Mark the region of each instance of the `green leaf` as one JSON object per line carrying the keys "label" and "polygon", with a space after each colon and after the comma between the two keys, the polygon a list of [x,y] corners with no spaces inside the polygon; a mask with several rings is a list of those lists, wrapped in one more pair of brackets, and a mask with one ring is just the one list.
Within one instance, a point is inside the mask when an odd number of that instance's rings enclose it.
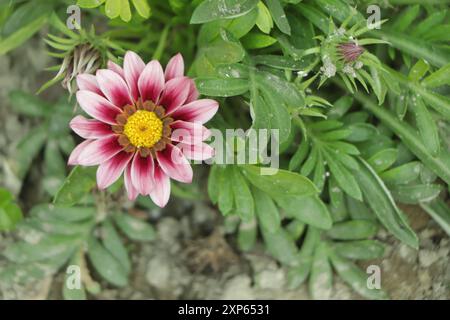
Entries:
{"label": "green leaf", "polygon": [[218,201],[218,205],[219,209],[223,215],[227,215],[233,209],[234,203],[234,195],[232,181],[229,177],[233,174],[233,170],[232,166],[227,166],[223,169],[220,179],[220,184],[216,187],[220,189]]}
{"label": "green leaf", "polygon": [[16,163],[13,166],[13,168],[19,178],[24,178],[28,171],[31,164],[35,158],[42,148],[47,138],[47,127],[44,125],[35,128],[30,131],[19,143],[17,147]]}
{"label": "green leaf", "polygon": [[102,242],[104,246],[121,264],[125,270],[128,275],[131,270],[131,263],[128,254],[127,250],[123,244],[121,239],[110,220],[109,219],[104,221],[100,230]]}
{"label": "green leaf", "polygon": [[442,189],[440,185],[434,184],[418,184],[407,186],[406,185],[393,187],[389,190],[391,190],[393,196],[398,202],[408,204],[417,204],[421,202],[428,202],[438,197]]}
{"label": "green leaf", "polygon": [[131,11],[130,5],[128,0],[124,1],[123,0],[120,13],[120,17],[123,21],[128,22],[130,21],[132,16]]}
{"label": "green leaf", "polygon": [[128,282],[126,270],[114,256],[92,236],[90,236],[87,242],[88,244],[88,255],[91,262],[95,270],[98,272],[100,276],[113,285],[120,287],[125,286]]}
{"label": "green leaf", "polygon": [[208,179],[208,183],[207,187],[208,191],[208,195],[210,199],[213,204],[217,204],[219,199],[220,190],[219,188],[221,173],[221,169],[216,165],[211,166],[211,167]]}
{"label": "green leaf", "polygon": [[429,66],[423,59],[419,59],[417,62],[411,69],[408,76],[409,80],[416,82],[420,81],[423,77],[428,71],[429,70]]}
{"label": "green leaf", "polygon": [[369,289],[367,285],[368,274],[365,273],[359,268],[351,262],[345,259],[340,257],[336,254],[330,253],[331,262],[334,268],[341,278],[354,290],[362,296],[369,299],[386,299],[388,298],[385,292],[380,289]]}
{"label": "green leaf", "polygon": [[294,196],[278,195],[275,199],[279,206],[285,210],[287,216],[297,219],[305,223],[321,229],[329,229],[332,225],[332,218],[327,208],[321,199],[317,196]]}
{"label": "green leaf", "polygon": [[205,0],[197,6],[192,15],[190,22],[192,24],[198,24],[216,20],[221,19],[226,19],[235,18],[243,15],[252,10],[258,4],[259,0]]}
{"label": "green leaf", "polygon": [[295,173],[280,169],[278,169],[276,173],[272,175],[264,175],[264,169],[269,169],[251,165],[246,165],[241,167],[246,178],[256,187],[275,198],[278,196],[289,195],[297,196],[308,195],[315,195],[318,191],[314,184],[310,180],[305,177]]}
{"label": "green leaf", "polygon": [[344,240],[352,240],[365,239],[374,236],[377,232],[378,229],[376,224],[374,222],[367,220],[351,220],[349,221],[341,222],[334,224],[332,228],[327,231],[327,235],[333,239]]}
{"label": "green leaf", "polygon": [[354,172],[355,175],[364,194],[365,201],[377,216],[381,223],[395,236],[400,240],[414,248],[418,248],[418,240],[417,236],[409,226],[404,215],[397,207],[390,193],[382,181],[369,165],[364,160],[360,159],[361,165],[359,170]]}
{"label": "green leaf", "polygon": [[106,0],[105,11],[106,14],[108,18],[113,19],[118,17],[121,11],[122,1],[123,0]]}
{"label": "green leaf", "polygon": [[421,170],[422,164],[417,161],[413,161],[415,162],[410,162],[381,173],[380,178],[387,184],[393,185],[402,184],[407,184],[415,180],[419,177]]}
{"label": "green leaf", "polygon": [[381,258],[383,256],[385,248],[384,244],[376,240],[358,240],[356,241],[350,241],[338,242],[333,244],[333,250],[342,257],[354,260],[368,260]]}
{"label": "green leaf", "polygon": [[430,112],[429,112],[422,99],[418,94],[417,96],[412,98],[416,102],[412,104],[413,109],[415,116],[416,121],[420,134],[425,146],[432,155],[435,156],[440,153],[440,143],[437,125]]}
{"label": "green leaf", "polygon": [[[62,292],[65,300],[86,300],[86,294],[84,286],[80,278],[80,288],[69,288],[68,284],[75,275],[74,273],[70,273],[68,268],[65,274],[64,280],[62,285],[63,289]],[[69,264],[79,267],[81,264],[81,254],[75,253],[71,259]],[[80,267],[80,272],[82,272]]]}
{"label": "green leaf", "polygon": [[244,222],[251,221],[254,217],[254,203],[251,191],[246,181],[240,172],[239,168],[233,165],[233,188],[235,204],[236,212],[241,218]]}
{"label": "green leaf", "polygon": [[258,55],[253,57],[254,63],[257,64],[266,65],[274,68],[286,70],[302,70],[308,67],[308,62],[302,59],[300,60],[295,60],[289,57],[276,55]]}
{"label": "green leaf", "polygon": [[247,49],[260,49],[268,47],[277,42],[278,41],[274,38],[268,35],[263,34],[254,32],[250,32],[241,39],[243,46]]}
{"label": "green leaf", "polygon": [[123,213],[118,213],[114,215],[114,220],[116,224],[125,235],[131,239],[137,241],[141,241],[145,242],[147,241],[151,241],[155,239],[155,232],[153,227],[149,223],[133,217],[127,214]]}
{"label": "green leaf", "polygon": [[32,36],[37,32],[44,26],[48,19],[48,14],[46,13],[39,17],[28,24],[22,27],[4,39],[0,39],[0,55],[3,55],[14,49],[18,47]]}
{"label": "green leaf", "polygon": [[151,11],[149,6],[147,0],[132,0],[132,2],[137,11],[140,16],[146,19],[148,19],[150,16]]}
{"label": "green leaf", "polygon": [[237,238],[238,245],[240,250],[244,251],[248,251],[252,249],[254,246],[256,242],[257,238],[257,226],[256,221],[254,216],[251,220],[247,221],[243,221],[240,223]]}
{"label": "green leaf", "polygon": [[46,103],[39,99],[34,95],[28,94],[25,92],[18,90],[14,90],[9,93],[9,98],[14,111],[26,116],[33,117],[41,117],[45,115],[49,110],[50,106]]}
{"label": "green leaf", "polygon": [[298,148],[290,160],[289,165],[289,170],[292,171],[298,169],[305,159],[308,153],[309,149],[309,142],[303,140]]}
{"label": "green leaf", "polygon": [[342,165],[338,162],[335,159],[329,152],[324,152],[325,157],[327,161],[328,166],[333,176],[336,180],[339,186],[350,196],[358,200],[362,200],[362,196],[360,188],[356,180],[352,174]]}
{"label": "green leaf", "polygon": [[14,229],[17,223],[21,220],[22,220],[23,215],[21,210],[19,206],[13,203],[10,203],[0,207],[0,231],[10,231]]}
{"label": "green leaf", "polygon": [[76,166],[71,172],[55,196],[54,200],[54,204],[69,206],[73,206],[82,200],[88,192],[95,187],[96,183],[95,176],[95,168],[91,167],[86,167]]}
{"label": "green leaf", "polygon": [[46,204],[42,204],[34,206],[28,214],[32,217],[36,217],[42,220],[59,220],[71,223],[74,222],[81,222],[87,220],[91,220],[95,217],[96,213],[96,209],[93,207],[69,207],[57,205],[50,204],[44,203]]}
{"label": "green leaf", "polygon": [[257,6],[258,10],[258,14],[256,22],[256,24],[261,31],[267,34],[269,34],[271,30],[273,27],[273,22],[272,17],[269,10],[268,9],[264,4],[262,1],[259,1]]}
{"label": "green leaf", "polygon": [[226,97],[241,95],[248,91],[249,87],[248,80],[230,78],[226,79],[210,78],[196,78],[195,81],[198,89],[200,93],[207,96]]}
{"label": "green leaf", "polygon": [[106,1],[104,0],[77,0],[77,5],[81,7],[82,8],[95,8],[101,5]]}
{"label": "green leaf", "polygon": [[269,253],[277,260],[283,264],[290,266],[296,266],[299,260],[298,257],[298,251],[295,243],[284,229],[280,228],[275,232],[269,232],[264,229],[261,229],[265,244]]}
{"label": "green leaf", "polygon": [[448,76],[450,73],[450,63],[449,63],[444,66],[433,73],[424,79],[424,80],[420,83],[426,87],[428,87],[432,88],[441,86],[446,85],[450,85],[450,77]]}
{"label": "green leaf", "polygon": [[320,240],[320,234],[317,229],[309,226],[298,257],[298,265],[293,267],[289,270],[287,275],[289,288],[297,288],[305,281],[309,274],[311,269],[313,258],[314,250],[319,242]]}
{"label": "green leaf", "polygon": [[311,297],[315,300],[326,300],[330,298],[333,286],[332,281],[332,271],[327,252],[327,248],[326,244],[322,242],[316,248],[314,254],[311,270],[311,275],[309,281],[309,290]]}
{"label": "green leaf", "polygon": [[261,227],[267,231],[272,233],[277,231],[281,225],[281,220],[280,215],[276,206],[273,200],[265,193],[256,188],[253,188],[253,193],[255,205],[256,212]]}
{"label": "green leaf", "polygon": [[375,171],[380,172],[381,172],[387,169],[396,162],[398,155],[398,150],[393,148],[387,148],[389,149],[384,149],[378,152],[368,159],[367,161],[372,167]]}
{"label": "green leaf", "polygon": [[281,0],[265,0],[268,8],[277,27],[284,33],[288,35],[292,34],[291,33],[291,28],[288,21],[282,5],[280,1]]}

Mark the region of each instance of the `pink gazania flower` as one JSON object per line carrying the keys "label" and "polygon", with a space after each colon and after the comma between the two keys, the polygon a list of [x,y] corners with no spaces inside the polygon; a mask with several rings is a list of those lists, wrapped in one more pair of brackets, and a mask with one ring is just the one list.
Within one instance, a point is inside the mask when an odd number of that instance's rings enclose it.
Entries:
{"label": "pink gazania flower", "polygon": [[113,184],[124,172],[124,183],[130,200],[134,200],[139,194],[149,195],[158,206],[162,207],[167,204],[170,194],[170,178],[185,183],[192,183],[193,172],[188,160],[206,160],[213,156],[214,150],[203,142],[211,133],[202,125],[210,120],[218,110],[218,102],[208,99],[198,99],[199,94],[192,79],[184,76],[184,61],[179,53],[171,59],[164,72],[160,63],[154,59],[146,65],[136,53],[128,51],[125,56],[123,67],[108,61],[108,69],[97,70],[96,75],[82,74],[77,77],[78,91],[76,95],[79,104],[84,111],[94,119],[88,119],[80,115],[75,117],[70,124],[71,128],[85,140],[74,149],[68,161],[70,165],[92,166],[99,165],[97,172],[97,184],[101,190]]}

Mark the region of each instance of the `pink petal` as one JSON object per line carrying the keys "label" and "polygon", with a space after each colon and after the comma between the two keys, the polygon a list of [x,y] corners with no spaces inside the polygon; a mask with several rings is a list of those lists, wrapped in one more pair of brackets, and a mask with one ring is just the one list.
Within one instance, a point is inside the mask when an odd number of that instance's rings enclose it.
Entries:
{"label": "pink petal", "polygon": [[163,171],[171,178],[178,181],[186,183],[192,183],[193,172],[191,167],[185,156],[183,154],[180,149],[175,146],[168,144],[164,150],[160,152],[157,152],[156,158]]}
{"label": "pink petal", "polygon": [[74,148],[74,149],[70,155],[68,161],[68,165],[78,165],[79,163],[79,161],[78,160],[80,155],[88,145],[94,141],[95,140],[85,140]]}
{"label": "pink petal", "polygon": [[124,79],[125,79],[124,72],[123,68],[118,65],[115,63],[109,60],[107,63],[107,68],[115,72],[119,75]]}
{"label": "pink petal", "polygon": [[219,106],[217,101],[209,99],[200,99],[202,100],[197,100],[190,103],[182,106],[175,111],[171,116],[176,119],[180,119],[185,121],[201,123],[201,124],[205,123],[211,119],[215,115],[218,110]]}
{"label": "pink petal", "polygon": [[134,104],[130,95],[129,89],[123,78],[113,71],[106,69],[101,69],[103,70],[98,70],[96,74],[97,80],[101,89],[104,94],[108,99],[113,104],[119,108],[129,104]]}
{"label": "pink petal", "polygon": [[182,105],[183,105],[187,98],[189,93],[190,85],[189,83],[190,79],[186,77],[179,77],[169,80],[166,84],[162,96],[158,104],[163,105],[166,109],[166,113],[169,114],[173,112]]}
{"label": "pink petal", "polygon": [[127,166],[125,170],[124,177],[124,182],[126,190],[128,195],[128,199],[132,201],[134,201],[137,197],[139,194],[139,193],[133,185],[132,183],[131,172],[131,163],[132,165],[131,161]]}
{"label": "pink petal", "polygon": [[151,60],[145,67],[139,78],[138,82],[138,86],[141,98],[143,102],[150,100],[154,102],[157,102],[161,93],[164,88],[165,81],[162,67],[160,63],[155,60]]}
{"label": "pink petal", "polygon": [[103,96],[103,94],[99,86],[95,76],[90,74],[81,74],[76,77],[77,82],[77,85],[79,90],[87,90],[98,94],[102,96]]}
{"label": "pink petal", "polygon": [[110,126],[100,121],[92,119],[87,119],[80,115],[79,115],[74,118],[70,121],[70,126],[75,133],[81,137],[87,139],[96,139],[111,135],[113,134]]}
{"label": "pink petal", "polygon": [[153,176],[154,172],[154,162],[152,156],[145,157],[141,157],[139,153],[136,153],[132,163],[131,172],[132,183],[136,189],[140,194],[147,195],[149,194],[154,186]]}
{"label": "pink petal", "polygon": [[84,148],[84,149],[78,157],[78,163],[85,166],[96,165],[100,164],[108,160],[117,154],[122,151],[123,147],[119,145],[118,140],[116,136],[111,136],[94,141]]}
{"label": "pink petal", "polygon": [[150,193],[150,196],[154,203],[160,207],[164,207],[167,203],[169,199],[171,186],[170,183],[170,179],[163,171],[159,166],[155,166],[154,177],[155,182],[155,186]]}
{"label": "pink petal", "polygon": [[172,141],[181,142],[188,144],[198,144],[210,137],[211,133],[207,128],[202,125],[198,123],[182,121],[183,120],[175,120],[171,125],[172,130],[171,139]]}
{"label": "pink petal", "polygon": [[178,77],[182,77],[184,74],[184,63],[182,55],[179,52],[178,54],[172,57],[168,63],[165,70],[165,77],[166,81],[168,81],[174,78]]}
{"label": "pink petal", "polygon": [[209,159],[213,157],[215,153],[214,149],[212,147],[205,143],[201,143],[200,145],[192,145],[181,143],[180,142],[177,146],[189,160],[196,160],[201,161]]}
{"label": "pink petal", "polygon": [[194,101],[198,99],[199,95],[199,93],[196,87],[195,83],[192,79],[188,79],[190,80],[190,88],[188,97],[185,102],[186,104]]}
{"label": "pink petal", "polygon": [[77,100],[83,110],[92,117],[97,119],[101,121],[113,125],[117,123],[115,119],[118,114],[122,112],[119,108],[115,106],[103,97],[93,92],[84,90],[81,90],[76,93]]}
{"label": "pink petal", "polygon": [[130,88],[131,94],[135,102],[139,98],[138,86],[138,80],[141,74],[145,67],[145,64],[139,56],[135,52],[129,51],[125,54],[124,63],[124,76],[129,88]]}
{"label": "pink petal", "polygon": [[107,161],[100,164],[97,170],[97,184],[100,189],[104,189],[108,187],[114,183],[121,175],[127,165],[131,159],[134,153],[126,152],[122,151]]}

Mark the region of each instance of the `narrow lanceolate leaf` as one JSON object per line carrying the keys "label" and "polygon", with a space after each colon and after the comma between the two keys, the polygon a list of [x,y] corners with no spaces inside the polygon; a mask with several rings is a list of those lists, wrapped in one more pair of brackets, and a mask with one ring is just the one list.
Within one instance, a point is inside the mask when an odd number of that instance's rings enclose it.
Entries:
{"label": "narrow lanceolate leaf", "polygon": [[124,234],[133,240],[140,241],[152,241],[155,237],[155,232],[153,228],[149,223],[139,219],[133,217],[127,214],[123,213],[119,213],[113,216],[116,224]]}
{"label": "narrow lanceolate leaf", "polygon": [[207,96],[226,97],[234,96],[243,94],[249,90],[248,80],[230,78],[226,79],[212,78],[196,78],[196,84],[198,89],[200,93]]}
{"label": "narrow lanceolate leaf", "polygon": [[234,195],[232,181],[233,180],[229,178],[233,175],[233,169],[231,166],[227,166],[222,173],[219,180],[220,181],[219,186],[217,186],[220,190],[218,201],[218,205],[219,209],[224,216],[230,213],[234,206]]}
{"label": "narrow lanceolate leaf", "polygon": [[266,0],[266,3],[268,8],[277,27],[284,33],[290,35],[291,33],[291,28],[288,21],[280,0]]}
{"label": "narrow lanceolate leaf", "polygon": [[385,247],[384,244],[376,240],[359,240],[355,241],[348,241],[338,242],[333,244],[333,248],[336,253],[345,258],[357,260],[367,260],[380,258],[383,256]]}
{"label": "narrow lanceolate leaf", "polygon": [[438,197],[442,189],[440,185],[434,184],[417,184],[406,186],[407,185],[400,186],[396,186],[391,189],[393,197],[400,203],[411,204],[417,204],[421,202],[428,202]]}
{"label": "narrow lanceolate leaf", "polygon": [[47,14],[45,14],[39,17],[28,24],[22,27],[7,37],[0,40],[0,55],[3,55],[19,46],[27,40],[34,34],[41,29],[46,22],[47,22],[48,18]]}
{"label": "narrow lanceolate leaf", "polygon": [[316,229],[312,227],[308,227],[307,233],[304,241],[301,248],[298,258],[298,265],[291,268],[288,272],[288,284],[289,288],[296,288],[302,284],[306,279],[310,273],[313,257],[314,251],[316,247],[320,240],[320,232]]}
{"label": "narrow lanceolate leaf", "polygon": [[297,246],[294,241],[289,235],[283,228],[279,228],[276,232],[269,232],[264,230],[266,229],[261,229],[265,244],[270,254],[276,259],[283,264],[290,266],[295,266],[299,263]]}
{"label": "narrow lanceolate leaf", "polygon": [[247,251],[251,250],[254,246],[256,242],[257,238],[257,225],[255,217],[254,217],[248,221],[243,221],[240,223],[238,233],[237,240],[239,248],[243,251]]}
{"label": "narrow lanceolate leaf", "polygon": [[397,159],[398,153],[397,149],[391,148],[387,148],[389,149],[384,149],[378,152],[371,157],[369,158],[367,162],[371,165],[374,170],[378,172],[381,172],[385,170],[395,163]]}
{"label": "narrow lanceolate leaf", "polygon": [[435,120],[432,117],[421,97],[417,95],[418,96],[411,98],[416,102],[412,104],[413,110],[415,114],[416,123],[420,133],[425,146],[432,155],[437,155],[440,151],[440,143],[438,131]]}
{"label": "narrow lanceolate leaf", "polygon": [[443,228],[448,235],[450,235],[450,209],[448,205],[444,201],[440,199],[433,200],[435,201],[420,204],[423,209]]}
{"label": "narrow lanceolate leaf", "polygon": [[449,85],[450,83],[450,76],[449,78],[450,70],[450,63],[447,64],[427,77],[421,82],[421,84],[427,87],[432,87],[430,88],[442,86],[446,84]]}
{"label": "narrow lanceolate leaf", "polygon": [[121,287],[126,285],[128,282],[126,270],[114,256],[92,236],[88,240],[88,255],[91,262],[93,266],[100,276],[113,285]]}
{"label": "narrow lanceolate leaf", "polygon": [[385,292],[381,289],[369,289],[368,284],[368,274],[366,273],[351,262],[341,257],[334,253],[330,253],[331,262],[334,268],[341,278],[351,287],[358,293],[362,296],[369,299],[387,299],[388,297]]}
{"label": "narrow lanceolate leaf", "polygon": [[217,204],[219,197],[220,192],[219,191],[219,186],[221,174],[221,169],[216,165],[211,166],[211,167],[208,179],[208,186],[207,186],[209,198],[213,204]]}
{"label": "narrow lanceolate leaf", "polygon": [[131,267],[131,263],[128,254],[127,250],[123,244],[121,239],[110,220],[109,219],[104,221],[102,225],[101,232],[102,242],[105,247],[119,262],[124,268],[127,274],[129,274]]}
{"label": "narrow lanceolate leaf", "polygon": [[194,24],[198,24],[216,20],[221,19],[226,19],[235,18],[243,15],[247,13],[253,9],[258,4],[259,0],[205,0],[196,8],[191,18],[190,23]]}
{"label": "narrow lanceolate leaf", "polygon": [[[238,167],[234,165],[233,170],[233,175],[232,179],[233,183],[233,189],[235,202],[236,212],[241,218],[242,220],[247,222],[252,220],[254,216],[254,201],[248,183],[242,175]],[[229,180],[232,177],[228,177]]]}
{"label": "narrow lanceolate leaf", "polygon": [[410,162],[397,167],[391,169],[381,173],[380,176],[385,183],[391,185],[396,185],[407,184],[413,181],[419,177],[421,170],[422,164],[417,161],[413,161],[415,162]]}
{"label": "narrow lanceolate leaf", "polygon": [[365,239],[371,237],[375,235],[378,229],[376,224],[369,220],[350,220],[345,222],[341,222],[333,225],[331,229],[327,231],[327,235],[333,239],[344,240],[352,240]]}
{"label": "narrow lanceolate leaf", "polygon": [[315,195],[318,191],[314,184],[307,178],[299,174],[284,170],[278,169],[275,174],[267,175],[264,170],[265,168],[252,165],[246,165],[241,167],[245,176],[253,185],[275,198],[279,195],[292,196]]}
{"label": "narrow lanceolate leaf", "polygon": [[336,180],[339,186],[350,196],[358,200],[362,200],[362,196],[360,188],[357,182],[352,174],[340,163],[335,160],[333,156],[327,152],[325,152],[325,157],[327,161],[331,173]]}
{"label": "narrow lanceolate leaf", "polygon": [[314,300],[326,300],[330,298],[332,290],[332,271],[328,256],[327,245],[323,242],[316,247],[314,254],[311,271],[311,275],[309,281],[309,290],[311,295]]}
{"label": "narrow lanceolate leaf", "polygon": [[366,202],[376,215],[382,224],[396,237],[403,242],[415,248],[418,248],[418,240],[417,236],[408,224],[404,215],[397,207],[389,191],[376,173],[364,160],[360,159],[361,165],[359,170],[353,172],[363,192]]}
{"label": "narrow lanceolate leaf", "polygon": [[276,232],[280,228],[281,220],[279,212],[273,200],[264,192],[256,188],[252,188],[255,205],[256,212],[260,226],[269,232]]}
{"label": "narrow lanceolate leaf", "polygon": [[279,195],[275,199],[280,207],[283,208],[287,215],[300,221],[320,229],[329,229],[332,225],[332,219],[327,207],[318,196],[286,196]]}
{"label": "narrow lanceolate leaf", "polygon": [[[141,17],[145,18],[149,18],[150,16],[150,11],[151,13],[150,7],[148,4],[147,0],[132,0],[132,2],[138,13]],[[122,5],[124,5],[123,3]]]}

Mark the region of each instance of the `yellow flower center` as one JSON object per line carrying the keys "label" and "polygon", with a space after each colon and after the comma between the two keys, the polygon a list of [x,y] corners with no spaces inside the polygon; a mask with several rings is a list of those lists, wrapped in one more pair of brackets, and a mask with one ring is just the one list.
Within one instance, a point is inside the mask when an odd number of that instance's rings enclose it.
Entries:
{"label": "yellow flower center", "polygon": [[136,147],[145,147],[150,148],[160,140],[162,136],[163,128],[163,123],[157,116],[154,112],[143,110],[139,110],[135,112],[135,113],[128,117],[127,121],[124,127],[124,133],[132,144]]}

